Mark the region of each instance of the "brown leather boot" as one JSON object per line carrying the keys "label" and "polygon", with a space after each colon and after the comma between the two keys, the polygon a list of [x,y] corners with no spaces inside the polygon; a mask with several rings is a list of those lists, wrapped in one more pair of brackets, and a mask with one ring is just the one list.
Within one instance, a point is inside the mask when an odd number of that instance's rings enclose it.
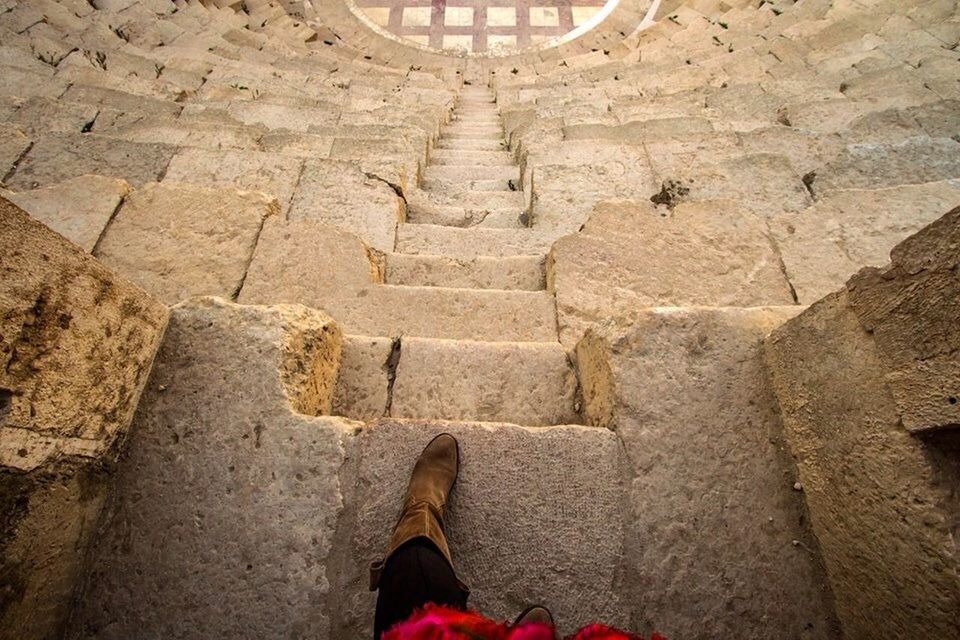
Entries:
{"label": "brown leather boot", "polygon": [[459,449],[457,441],[452,435],[445,433],[435,437],[422,451],[412,471],[401,513],[390,540],[385,558],[371,565],[370,590],[376,590],[385,564],[394,552],[409,541],[419,538],[425,538],[431,542],[452,567],[452,560],[444,532],[443,514],[446,503],[459,472]]}

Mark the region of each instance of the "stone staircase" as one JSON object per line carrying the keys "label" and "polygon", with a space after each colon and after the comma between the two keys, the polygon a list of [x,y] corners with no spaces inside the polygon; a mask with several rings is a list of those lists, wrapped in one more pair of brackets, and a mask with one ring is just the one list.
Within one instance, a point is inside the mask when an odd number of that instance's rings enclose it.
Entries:
{"label": "stone staircase", "polygon": [[[921,621],[890,627],[894,636],[948,638],[950,604],[934,607],[918,582],[880,589],[854,566],[822,566],[837,538],[817,533],[799,480],[762,353],[764,338],[866,266],[884,264],[892,247],[960,202],[958,13],[952,1],[672,0],[663,2],[653,27],[633,32],[650,3],[622,0],[609,23],[561,47],[499,59],[447,58],[385,41],[353,22],[346,3],[257,0],[0,0],[0,193],[85,252],[94,276],[56,281],[24,307],[28,337],[70,322],[64,314],[43,325],[46,299],[87,306],[133,328],[134,307],[104,298],[99,283],[122,277],[170,307],[170,322],[156,359],[113,348],[117,331],[84,333],[94,367],[135,369],[146,385],[115,388],[134,424],[78,438],[55,418],[28,439],[6,424],[10,383],[0,377],[1,481],[39,488],[21,498],[0,575],[16,577],[11,604],[0,597],[0,639],[368,638],[374,598],[366,589],[366,564],[382,553],[413,457],[440,430],[456,434],[465,454],[448,526],[453,554],[478,609],[505,620],[534,601],[554,608],[564,633],[593,620],[679,639],[878,638],[884,611],[904,609]],[[924,511],[924,551],[946,549],[940,521]],[[85,389],[90,380],[56,380],[43,389]],[[56,266],[61,248],[44,254],[42,273]],[[953,562],[946,552],[911,575]],[[854,522],[844,534],[869,538]]]}

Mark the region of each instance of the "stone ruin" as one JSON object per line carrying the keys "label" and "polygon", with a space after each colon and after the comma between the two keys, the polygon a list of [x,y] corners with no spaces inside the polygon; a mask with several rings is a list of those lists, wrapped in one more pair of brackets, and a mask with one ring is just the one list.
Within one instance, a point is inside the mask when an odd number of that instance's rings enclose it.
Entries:
{"label": "stone ruin", "polygon": [[412,458],[432,434],[448,430],[461,439],[465,457],[448,524],[453,555],[480,611],[505,619],[533,601],[552,607],[563,632],[593,620],[678,639],[960,638],[960,11],[955,0],[621,0],[596,27],[571,39],[488,55],[435,51],[373,31],[347,0],[0,0],[0,639],[356,639],[370,636],[373,604],[364,573],[387,539]]}

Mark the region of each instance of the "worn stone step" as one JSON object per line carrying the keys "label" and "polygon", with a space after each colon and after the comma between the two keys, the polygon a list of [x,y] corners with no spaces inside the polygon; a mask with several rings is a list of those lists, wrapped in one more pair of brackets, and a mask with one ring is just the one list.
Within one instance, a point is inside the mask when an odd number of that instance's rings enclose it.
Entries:
{"label": "worn stone step", "polygon": [[424,178],[421,183],[422,188],[428,190],[446,192],[453,194],[463,192],[487,192],[510,191],[516,189],[516,184],[510,180],[489,180],[479,179],[466,181],[460,180],[453,180],[430,178]]}
{"label": "worn stone step", "polygon": [[483,130],[471,129],[456,129],[446,128],[441,133],[442,137],[457,140],[457,139],[466,140],[501,140],[505,137],[502,130],[492,128]]}
{"label": "worn stone step", "polygon": [[461,183],[492,181],[502,184],[519,179],[519,167],[515,165],[477,165],[464,164],[460,165],[453,165],[431,166],[427,168],[425,178],[429,180],[445,181],[454,183],[463,182]]}
{"label": "worn stone step", "polygon": [[[527,226],[523,223],[524,215],[523,210],[517,206],[502,208],[485,207],[481,206],[469,207],[453,205],[437,204],[425,198],[408,198],[407,207],[407,222],[414,224],[431,224],[458,227],[521,228]],[[502,192],[485,192],[490,194],[494,194]]]}
{"label": "worn stone step", "polygon": [[545,254],[550,249],[551,239],[530,229],[463,228],[421,224],[405,224],[398,227],[396,251],[402,253],[452,256],[459,258],[470,258],[482,256],[504,257],[508,256]]}
{"label": "worn stone step", "polygon": [[415,286],[431,286],[482,289],[525,290],[536,291],[545,289],[544,255],[496,257],[483,256],[467,259],[458,259],[445,256],[392,253],[386,255],[385,280],[388,284]]}
{"label": "worn stone step", "polygon": [[518,170],[515,159],[512,154],[504,150],[485,151],[481,150],[466,150],[439,148],[433,150],[430,155],[430,165],[470,166],[512,166],[518,174]]}
{"label": "worn stone step", "polygon": [[459,121],[454,121],[443,128],[441,135],[461,133],[496,133],[503,136],[503,127],[498,123],[492,124],[488,124]]}
{"label": "worn stone step", "polygon": [[508,146],[506,141],[502,136],[496,139],[479,139],[443,137],[437,141],[435,149],[463,150],[474,151],[497,151],[506,150]]}
{"label": "worn stone step", "polygon": [[434,205],[457,207],[475,211],[489,211],[510,210],[520,212],[524,211],[526,205],[523,193],[518,191],[491,191],[487,192],[473,191],[467,191],[448,193],[440,191],[430,191],[421,190],[411,192],[407,204],[413,208],[419,207],[421,202],[428,202]]}
{"label": "worn stone step", "polygon": [[498,113],[494,112],[485,113],[481,112],[471,112],[467,113],[461,112],[456,112],[450,123],[451,126],[455,124],[474,126],[491,126],[502,127],[502,121]]}
{"label": "worn stone step", "polygon": [[566,352],[559,343],[494,343],[414,338],[404,338],[401,342],[390,410],[391,417],[419,419],[462,419],[487,422],[509,422],[531,426],[543,426],[578,423],[580,419],[575,408],[576,377]]}

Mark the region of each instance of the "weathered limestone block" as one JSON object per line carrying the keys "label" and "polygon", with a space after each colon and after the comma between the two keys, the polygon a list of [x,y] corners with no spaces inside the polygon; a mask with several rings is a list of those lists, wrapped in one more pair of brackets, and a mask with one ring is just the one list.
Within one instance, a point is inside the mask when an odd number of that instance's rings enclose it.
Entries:
{"label": "weathered limestone block", "polygon": [[33,218],[43,223],[86,251],[91,252],[125,196],[131,191],[130,187],[125,181],[96,175],[88,175],[67,180],[54,186],[19,193],[5,192],[4,197],[28,212]]}
{"label": "weathered limestone block", "polygon": [[619,327],[613,324],[591,329],[577,347],[586,414],[592,424],[614,429],[623,441],[634,475],[630,484],[630,523],[627,535],[625,588],[636,631],[656,630],[670,638],[838,638],[825,580],[820,569],[815,542],[804,525],[805,515],[801,495],[793,489],[796,475],[784,450],[774,397],[764,377],[762,342],[764,335],[797,312],[793,307],[753,309],[651,309],[635,313]]}
{"label": "weathered limestone block", "polygon": [[209,188],[166,181],[162,183],[152,183],[128,196],[98,245],[96,254],[104,263],[170,304],[198,295],[214,295],[235,299],[239,291],[252,257],[263,222],[279,210],[276,200],[266,194],[225,188]]}
{"label": "weathered limestone block", "polygon": [[163,173],[176,149],[164,144],[142,144],[87,134],[56,133],[40,137],[24,157],[7,185],[19,191],[48,186],[82,175],[101,175],[124,179],[135,188],[159,178]]}
{"label": "weathered limestone block", "polygon": [[392,253],[386,256],[385,281],[391,284],[423,286],[437,286],[466,288],[528,290],[534,291],[544,289],[544,257],[536,255],[499,257],[483,256],[470,259],[461,259],[443,256],[415,255]]}
{"label": "weathered limestone block", "polygon": [[812,178],[811,189],[818,198],[833,190],[881,188],[905,184],[915,184],[960,178],[960,144],[949,138],[934,138],[918,137],[894,144],[862,144],[850,145],[836,160],[817,170]]}
{"label": "weathered limestone block", "polygon": [[398,355],[399,344],[395,338],[359,336],[344,336],[342,348],[342,359],[337,381],[332,411],[334,415],[344,416],[356,420],[370,421],[384,416],[388,408],[388,395],[389,377]]}
{"label": "weathered limestone block", "polygon": [[212,150],[192,148],[181,150],[170,162],[164,180],[194,184],[209,187],[229,187],[265,193],[278,201],[281,213],[286,213],[298,181],[303,164],[300,159],[269,153],[246,150]]}
{"label": "weathered limestone block", "polygon": [[373,252],[356,236],[342,229],[309,219],[288,221],[275,217],[264,224],[239,297],[240,303],[261,304],[271,302],[298,302],[312,306],[328,297],[348,295],[370,284],[383,281],[382,257]]}
{"label": "weathered limestone block", "polygon": [[31,145],[31,141],[18,127],[8,124],[2,124],[0,127],[0,181],[14,168],[23,154]]}
{"label": "weathered limestone block", "polygon": [[559,343],[495,343],[415,338],[404,338],[401,344],[389,416],[404,418],[465,419],[494,422],[507,422],[531,426],[544,426],[580,423],[575,403],[577,380],[566,352]]}
{"label": "weathered limestone block", "polygon": [[621,568],[626,513],[623,509],[625,468],[622,450],[615,434],[603,429],[569,426],[540,429],[510,425],[445,422],[415,422],[384,419],[362,431],[356,453],[355,521],[349,523],[351,538],[340,542],[346,547],[339,590],[344,595],[340,605],[344,630],[339,637],[370,637],[375,596],[366,591],[368,562],[382,557],[415,456],[432,437],[442,432],[452,433],[461,443],[461,472],[448,507],[447,534],[458,575],[471,587],[470,605],[495,618],[512,619],[530,602],[540,602],[554,610],[561,630],[568,634],[580,625],[599,620],[626,628],[630,623]]}
{"label": "weathered limestone block", "polygon": [[211,298],[175,306],[165,341],[137,414],[128,456],[124,460],[105,517],[102,536],[93,555],[93,570],[69,637],[106,639],[174,637],[197,640],[214,637],[243,639],[305,637],[324,639],[338,637],[329,628],[333,607],[328,561],[342,500],[339,473],[353,430],[348,420],[310,416],[329,411],[340,353],[341,334],[328,316],[299,307],[246,308]]}
{"label": "weathered limestone block", "polygon": [[767,236],[764,222],[758,217],[742,209],[739,202],[711,201],[681,204],[670,212],[646,202],[601,202],[579,233],[562,238],[553,245],[547,261],[547,286],[556,293],[561,342],[572,348],[591,324],[638,307],[669,306],[745,306],[788,305],[794,303],[789,288]]}
{"label": "weathered limestone block", "polygon": [[80,133],[85,126],[93,121],[97,116],[97,107],[75,103],[63,102],[44,97],[33,97],[19,103],[15,110],[5,115],[4,119],[14,124],[24,132],[34,136],[57,131],[76,133]]}
{"label": "weathered limestone block", "polygon": [[828,193],[813,206],[799,214],[783,214],[770,220],[770,229],[782,257],[787,275],[800,303],[810,304],[842,286],[850,274],[867,265],[881,266],[888,261],[890,250],[895,244],[934,220],[960,202],[960,181],[946,181],[917,185],[904,185],[873,190],[845,190]]}
{"label": "weathered limestone block", "polygon": [[[955,638],[960,630],[960,588],[955,531],[960,473],[955,462],[960,448],[956,402],[959,386],[956,265],[960,256],[960,210],[956,209],[894,249],[892,264],[884,269],[865,268],[840,291],[823,299],[772,334],[766,345],[767,360],[792,454],[796,458],[814,530],[819,540],[845,635],[852,638],[896,637]],[[921,438],[910,430],[940,429]]]}
{"label": "weathered limestone block", "polygon": [[84,568],[83,559],[112,475],[112,466],[124,440],[166,324],[166,308],[6,200],[0,199],[0,340],[0,519],[5,523],[0,533],[0,572],[3,576],[4,595],[0,602],[0,639],[58,638]]}
{"label": "weathered limestone block", "polygon": [[357,235],[368,245],[378,250],[386,252],[393,250],[397,224],[403,220],[405,215],[403,202],[388,184],[371,176],[367,176],[351,163],[328,160],[307,160],[290,207],[289,220],[309,219],[340,227]]}

